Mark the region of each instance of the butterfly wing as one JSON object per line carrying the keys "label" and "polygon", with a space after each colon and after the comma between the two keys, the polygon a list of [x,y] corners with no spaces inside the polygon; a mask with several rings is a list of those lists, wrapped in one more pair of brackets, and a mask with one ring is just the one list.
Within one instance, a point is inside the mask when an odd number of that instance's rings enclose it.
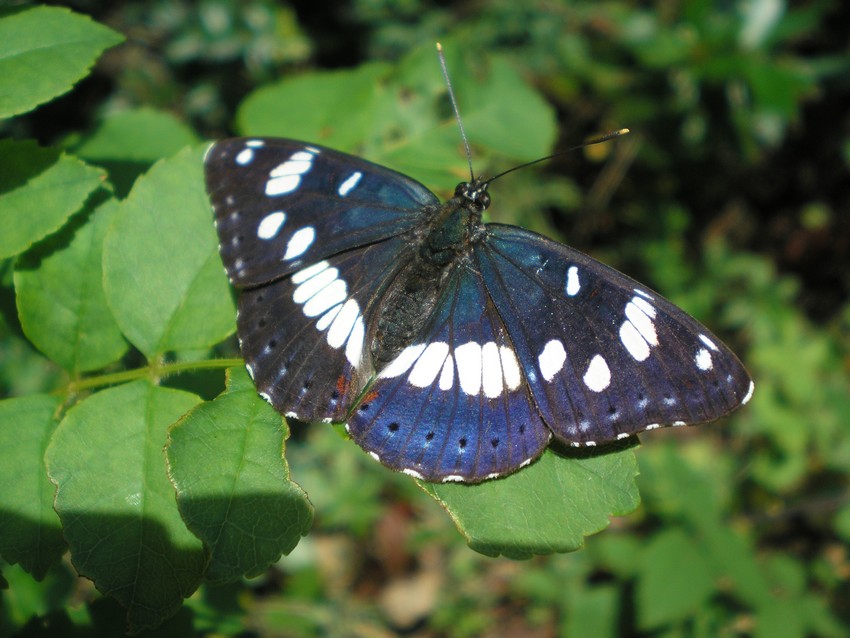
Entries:
{"label": "butterfly wing", "polygon": [[508,330],[488,296],[481,276],[462,260],[450,274],[428,322],[418,338],[381,371],[349,418],[347,429],[357,443],[386,466],[426,480],[477,482],[513,471],[537,458],[548,444],[551,434],[538,414],[511,344]]}
{"label": "butterfly wing", "polygon": [[280,412],[303,421],[342,421],[347,411],[374,373],[368,346],[371,317],[384,285],[404,263],[408,248],[404,238],[393,238],[348,251],[313,264],[269,284],[242,291],[239,298],[238,331],[242,353],[259,393]]}
{"label": "butterfly wing", "polygon": [[220,251],[228,277],[239,287],[255,286],[269,282],[344,251],[404,233],[420,222],[423,208],[439,204],[437,197],[421,184],[401,174],[359,158],[305,142],[273,138],[232,138],[212,144],[205,157],[205,175],[220,242]]}
{"label": "butterfly wing", "polygon": [[558,439],[575,445],[603,443],[660,426],[693,424],[717,419],[749,400],[754,385],[737,357],[697,321],[666,300],[621,273],[566,246],[520,228],[493,224],[487,226],[487,238],[475,247],[475,257],[489,295],[505,325],[510,326],[510,338],[541,415]]}
{"label": "butterfly wing", "polygon": [[239,301],[238,330],[243,356],[259,392],[282,413],[305,420],[340,420],[374,372],[366,345],[368,318],[387,276],[402,262],[409,245],[400,239],[420,222],[429,207],[439,202],[423,185],[397,172],[324,147],[291,140],[271,138],[233,138],[214,143],[205,157],[206,184],[214,210],[223,263],[232,282],[243,289]]}

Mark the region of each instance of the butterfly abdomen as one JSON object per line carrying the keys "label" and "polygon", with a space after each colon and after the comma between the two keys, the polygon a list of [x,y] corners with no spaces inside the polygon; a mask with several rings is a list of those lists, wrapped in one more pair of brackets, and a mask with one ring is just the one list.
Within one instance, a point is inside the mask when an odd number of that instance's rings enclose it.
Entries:
{"label": "butterfly abdomen", "polygon": [[480,215],[473,215],[460,199],[453,198],[435,210],[426,233],[411,233],[411,240],[415,249],[413,258],[398,274],[388,288],[381,302],[375,335],[372,341],[372,358],[377,371],[389,364],[404,348],[409,347],[421,332],[438,301],[446,279],[468,246],[471,233],[480,222]]}
{"label": "butterfly abdomen", "polygon": [[442,266],[423,259],[419,255],[403,268],[389,287],[382,300],[377,321],[377,329],[372,342],[372,359],[377,372],[387,365],[419,335],[437,303],[446,275],[451,266]]}

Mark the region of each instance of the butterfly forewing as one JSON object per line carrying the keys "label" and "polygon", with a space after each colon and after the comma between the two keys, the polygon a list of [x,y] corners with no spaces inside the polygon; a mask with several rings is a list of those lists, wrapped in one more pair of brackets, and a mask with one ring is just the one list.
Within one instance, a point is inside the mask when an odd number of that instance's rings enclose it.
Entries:
{"label": "butterfly forewing", "polygon": [[476,246],[475,254],[488,292],[506,325],[540,412],[558,440],[585,445],[607,442],[659,426],[692,424],[717,419],[747,401],[752,391],[751,379],[735,355],[694,318],[626,276],[570,248],[523,229],[493,224],[487,226],[487,239]]}
{"label": "butterfly forewing", "polygon": [[358,444],[389,467],[427,480],[477,482],[511,472],[539,456],[548,444],[551,434],[536,410],[506,327],[488,297],[480,276],[463,261],[455,266],[432,313],[430,321],[421,334],[382,371],[348,421],[348,431]]}
{"label": "butterfly forewing", "polygon": [[276,138],[234,138],[217,142],[209,150],[205,159],[206,185],[213,207],[220,243],[220,252],[228,275],[234,284],[241,287],[264,284],[340,252],[404,233],[421,221],[423,208],[437,204],[437,198],[421,184],[399,173],[364,160],[316,145]]}

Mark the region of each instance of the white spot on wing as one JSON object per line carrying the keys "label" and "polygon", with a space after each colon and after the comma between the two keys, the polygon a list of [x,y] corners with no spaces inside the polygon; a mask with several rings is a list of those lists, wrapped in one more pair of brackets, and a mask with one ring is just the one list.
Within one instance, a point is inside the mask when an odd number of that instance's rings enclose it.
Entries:
{"label": "white spot on wing", "polygon": [[295,284],[299,284],[313,277],[326,269],[329,265],[327,261],[322,261],[317,263],[296,272],[291,277],[291,281]]}
{"label": "white spot on wing", "polygon": [[632,297],[631,303],[635,305],[647,315],[648,317],[653,318],[656,316],[656,310],[653,306],[643,299],[639,297]]}
{"label": "white spot on wing", "polygon": [[494,341],[488,341],[482,348],[482,386],[485,396],[489,398],[495,398],[502,394],[503,387],[503,374],[500,359],[498,346]]}
{"label": "white spot on wing", "polygon": [[415,364],[408,378],[409,383],[417,387],[424,388],[430,386],[437,377],[443,367],[449,352],[449,347],[448,343],[442,342],[434,342],[428,345]]}
{"label": "white spot on wing", "polygon": [[422,474],[413,469],[405,468],[406,469],[402,469],[402,473],[414,477],[414,478],[422,480],[424,478]]}
{"label": "white spot on wing", "polygon": [[460,475],[447,475],[442,480],[443,483],[460,482],[464,482],[465,478]]}
{"label": "white spot on wing", "polygon": [[457,367],[459,382],[462,389],[466,394],[473,396],[478,394],[481,388],[482,378],[482,349],[481,345],[475,342],[469,342],[455,348],[454,355]]}
{"label": "white spot on wing", "polygon": [[246,142],[246,146],[253,148],[258,148],[264,146],[264,141],[262,140],[257,139],[253,139]]}
{"label": "white spot on wing", "polygon": [[[321,290],[337,279],[338,275],[338,269],[334,268],[327,268],[320,271],[296,287],[293,293],[293,300],[295,303],[302,304],[310,299]],[[323,262],[326,266],[328,262]],[[295,275],[292,280],[295,281]]]}
{"label": "white spot on wing", "polygon": [[718,347],[716,345],[709,337],[704,334],[699,334],[699,339],[707,346],[714,351],[718,351]]}
{"label": "white spot on wing", "polygon": [[287,243],[286,251],[283,257],[284,260],[290,260],[300,256],[306,252],[315,240],[315,230],[312,226],[307,226],[296,231]]}
{"label": "white spot on wing", "polygon": [[327,341],[330,346],[335,349],[341,347],[346,341],[351,333],[355,323],[359,315],[359,306],[354,299],[348,299],[342,307],[328,330]]}
{"label": "white spot on wing", "polygon": [[363,320],[362,315],[358,315],[353,328],[346,344],[345,354],[347,359],[353,366],[358,367],[360,363],[365,335],[365,326]]}
{"label": "white spot on wing", "polygon": [[290,159],[273,169],[270,173],[270,178],[266,184],[265,195],[272,196],[276,196],[286,194],[294,191],[299,187],[303,175],[311,169],[314,156],[314,152],[300,151],[293,154]]}
{"label": "white spot on wing", "polygon": [[254,373],[253,369],[251,365],[246,363],[246,365],[245,366],[250,378],[254,381]]}
{"label": "white spot on wing", "polygon": [[643,361],[649,357],[650,349],[648,344],[634,325],[628,319],[621,325],[619,333],[621,341],[633,358],[638,361]]}
{"label": "white spot on wing", "polygon": [[347,195],[358,183],[362,177],[362,173],[358,171],[349,176],[339,187],[338,191],[339,195],[343,197]]}
{"label": "white spot on wing", "polygon": [[414,363],[425,348],[427,344],[415,344],[407,347],[388,365],[380,372],[379,377],[384,378],[393,378],[405,373]]}
{"label": "white spot on wing", "polygon": [[451,355],[446,358],[446,359],[441,372],[439,382],[439,388],[445,392],[453,387],[454,377],[454,361]]}
{"label": "white spot on wing", "polygon": [[644,291],[636,288],[633,288],[634,292],[643,297],[647,299],[652,300],[654,299],[651,295]]}
{"label": "white spot on wing", "polygon": [[750,384],[747,392],[741,403],[743,405],[749,402],[753,395],[754,391],[754,382],[750,380]]}
{"label": "white spot on wing", "polygon": [[627,304],[625,308],[625,314],[628,319],[634,326],[647,343],[648,345],[653,346],[658,345],[657,335],[653,321],[644,309],[643,306],[649,307],[652,311],[654,317],[654,309],[641,299],[636,296],[632,301]]}
{"label": "white spot on wing", "polygon": [[320,331],[320,332],[325,330],[331,324],[342,307],[341,303],[329,310],[317,321],[316,325],[316,329]]}
{"label": "white spot on wing", "polygon": [[583,378],[585,385],[593,392],[601,392],[607,388],[610,384],[611,378],[611,373],[606,361],[601,355],[598,354],[593,357]]}
{"label": "white spot on wing", "polygon": [[695,356],[695,361],[696,365],[699,369],[703,371],[707,371],[712,369],[713,365],[711,354],[706,348],[701,348]]}
{"label": "white spot on wing", "polygon": [[270,214],[263,218],[258,227],[257,231],[257,235],[260,239],[267,240],[274,238],[277,234],[284,223],[286,218],[285,212],[278,211]]}
{"label": "white spot on wing", "polygon": [[551,381],[554,377],[562,368],[566,360],[566,353],[562,342],[556,338],[546,343],[538,358],[539,369],[543,377],[546,381]]}
{"label": "white spot on wing", "polygon": [[566,294],[570,296],[575,296],[580,290],[580,284],[578,276],[578,268],[575,266],[571,266],[567,272]]}
{"label": "white spot on wing", "polygon": [[506,346],[500,346],[499,348],[501,363],[505,384],[509,390],[515,390],[521,385],[521,375],[517,359],[513,350]]}
{"label": "white spot on wing", "polygon": [[315,317],[321,315],[331,308],[345,301],[347,297],[347,287],[345,282],[340,279],[334,279],[331,283],[320,290],[307,301],[302,310],[305,316],[310,317]]}
{"label": "white spot on wing", "polygon": [[249,148],[245,148],[237,154],[235,160],[237,164],[244,166],[249,164],[253,161],[254,157],[254,152]]}

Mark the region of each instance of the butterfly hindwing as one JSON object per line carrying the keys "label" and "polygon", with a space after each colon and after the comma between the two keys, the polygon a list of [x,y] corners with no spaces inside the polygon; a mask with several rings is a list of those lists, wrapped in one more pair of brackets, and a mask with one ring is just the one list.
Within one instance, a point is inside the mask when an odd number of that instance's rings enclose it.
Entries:
{"label": "butterfly hindwing", "polygon": [[751,379],[735,355],[701,324],[668,301],[619,272],[568,247],[520,228],[489,224],[486,239],[476,247],[475,254],[489,294],[507,326],[542,417],[559,440],[575,444],[603,443],[659,426],[694,424],[719,418],[747,401],[752,391]]}
{"label": "butterfly hindwing", "polygon": [[259,392],[282,413],[306,421],[332,420],[339,422],[374,372],[368,350],[368,325],[381,287],[399,265],[399,256],[405,253],[405,244],[401,238],[392,238],[311,264],[292,274],[267,285],[242,291],[239,301],[238,331],[243,355]]}
{"label": "butterfly hindwing", "polygon": [[348,431],[358,444],[390,468],[432,481],[453,481],[476,482],[511,472],[540,456],[552,436],[537,413],[504,324],[489,299],[480,276],[461,261],[449,276],[429,321],[422,333],[381,372],[348,420]]}
{"label": "butterfly hindwing", "polygon": [[320,146],[291,140],[271,138],[233,138],[217,142],[210,148],[205,159],[206,185],[213,207],[220,243],[220,251],[228,276],[235,285],[242,287],[264,284],[335,254],[403,233],[420,223],[423,208],[440,203],[429,190],[411,178],[368,161]]}

